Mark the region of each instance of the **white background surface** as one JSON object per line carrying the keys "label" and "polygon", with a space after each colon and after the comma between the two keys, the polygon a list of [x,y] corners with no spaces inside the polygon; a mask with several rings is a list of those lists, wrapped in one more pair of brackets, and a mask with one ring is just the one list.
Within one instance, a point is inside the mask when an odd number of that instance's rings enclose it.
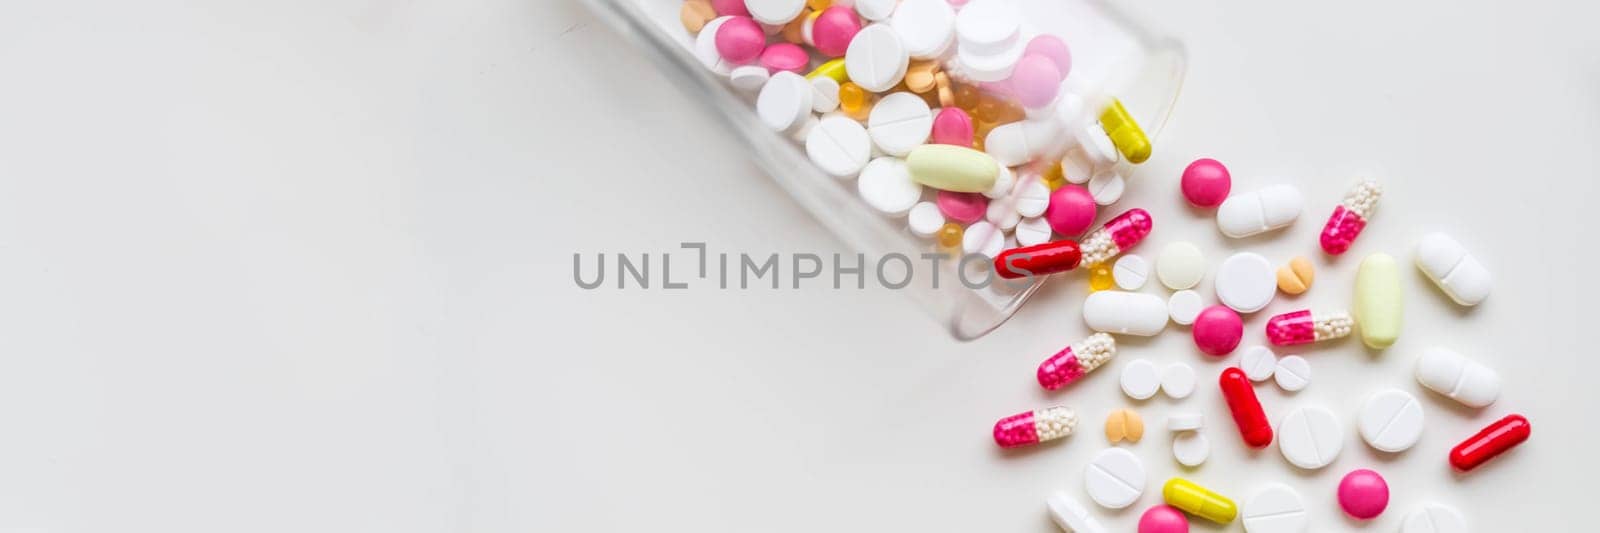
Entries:
{"label": "white background surface", "polygon": [[[0,398],[0,531],[1050,531],[1041,501],[1053,489],[1082,496],[1081,467],[1099,449],[1104,413],[1130,403],[1116,392],[1116,371],[1134,357],[1196,364],[1204,383],[1190,400],[1133,403],[1151,429],[1132,450],[1146,461],[1151,490],[1129,511],[1097,514],[1128,532],[1165,478],[1180,473],[1241,500],[1268,481],[1299,488],[1320,531],[1391,531],[1421,501],[1458,505],[1481,531],[1579,531],[1591,499],[1595,358],[1583,340],[1593,326],[1593,208],[1600,127],[1600,46],[1590,25],[1600,13],[1589,2],[1138,2],[1133,8],[1188,43],[1193,66],[1171,125],[1122,205],[1149,207],[1159,229],[1138,251],[1151,258],[1166,241],[1192,239],[1218,262],[1227,248],[1261,251],[1276,260],[1311,253],[1321,270],[1311,295],[1281,300],[1247,321],[1247,342],[1257,342],[1266,316],[1310,304],[1343,305],[1360,255],[1387,250],[1409,265],[1411,244],[1427,229],[1452,232],[1494,269],[1499,284],[1484,306],[1460,311],[1418,275],[1406,276],[1407,330],[1393,349],[1370,355],[1355,342],[1308,350],[1315,382],[1298,395],[1258,386],[1274,421],[1298,405],[1327,405],[1350,421],[1343,456],[1322,472],[1298,473],[1273,449],[1245,452],[1211,382],[1225,363],[1198,356],[1182,327],[1149,341],[1126,342],[1116,362],[1059,395],[1032,384],[1035,364],[1087,332],[1077,316],[1083,280],[1062,277],[995,335],[958,345],[900,295],[887,291],[577,290],[571,276],[572,253],[670,251],[686,240],[729,251],[834,253],[841,246],[740,155],[739,145],[629,47],[576,4],[536,1],[8,2],[0,13]],[[1239,192],[1283,180],[1307,192],[1309,210],[1297,225],[1268,239],[1226,243],[1206,216],[1183,208],[1175,183],[1182,165],[1203,154],[1229,163]],[[1466,411],[1417,387],[1408,372],[1421,347],[1445,344],[1504,371],[1502,400],[1481,412]],[[1368,393],[1393,385],[1423,399],[1429,428],[1419,446],[1397,457],[1378,457],[1355,436],[1353,414]],[[1321,220],[1361,167],[1380,168],[1389,190],[1372,225],[1347,257],[1331,262],[1313,252]],[[995,418],[1055,402],[1081,410],[1084,431],[1057,446],[1000,454],[988,436]],[[1448,472],[1445,450],[1483,424],[1514,410],[1533,420],[1535,436],[1519,450],[1465,477]],[[1342,518],[1332,500],[1339,475],[1361,466],[1384,472],[1394,493],[1389,512],[1366,526]],[[1214,454],[1205,466],[1185,473],[1170,457],[1164,415],[1179,408],[1205,411]]]}

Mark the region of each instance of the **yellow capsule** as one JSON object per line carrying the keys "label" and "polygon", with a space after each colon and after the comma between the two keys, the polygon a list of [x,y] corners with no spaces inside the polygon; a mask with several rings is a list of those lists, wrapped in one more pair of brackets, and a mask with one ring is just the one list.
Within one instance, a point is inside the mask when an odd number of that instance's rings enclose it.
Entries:
{"label": "yellow capsule", "polygon": [[844,58],[836,58],[823,63],[806,75],[807,80],[820,76],[827,76],[842,84],[849,80],[845,65]]}
{"label": "yellow capsule", "polygon": [[1114,284],[1114,280],[1111,267],[1109,262],[1102,262],[1091,269],[1089,277],[1090,291],[1094,292],[1111,289]]}
{"label": "yellow capsule", "polygon": [[1055,191],[1065,184],[1066,180],[1060,164],[1057,160],[1056,162],[1046,162],[1040,173],[1041,180],[1049,187],[1051,191]]}
{"label": "yellow capsule", "polygon": [[1144,162],[1150,157],[1152,150],[1151,144],[1148,138],[1137,123],[1117,99],[1112,99],[1111,103],[1101,114],[1100,121],[1103,128],[1123,157],[1132,163],[1136,164]]}
{"label": "yellow capsule", "polygon": [[955,248],[961,246],[963,237],[963,227],[954,222],[947,222],[937,231],[937,241],[940,246],[944,248]]}
{"label": "yellow capsule", "polygon": [[1237,516],[1237,506],[1233,501],[1186,479],[1173,477],[1164,485],[1162,493],[1166,503],[1190,514],[1221,524],[1231,523]]}

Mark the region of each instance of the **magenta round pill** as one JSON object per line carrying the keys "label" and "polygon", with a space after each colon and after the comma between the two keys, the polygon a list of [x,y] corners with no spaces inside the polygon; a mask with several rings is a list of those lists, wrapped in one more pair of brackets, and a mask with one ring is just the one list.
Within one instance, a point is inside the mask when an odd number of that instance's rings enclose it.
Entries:
{"label": "magenta round pill", "polygon": [[1061,187],[1052,193],[1044,216],[1047,222],[1056,233],[1070,237],[1076,237],[1088,229],[1093,222],[1096,215],[1097,205],[1088,189],[1082,186],[1069,184]]}
{"label": "magenta round pill", "polygon": [[744,0],[711,0],[711,4],[715,12],[721,16],[750,16]]}
{"label": "magenta round pill", "polygon": [[1376,472],[1368,469],[1357,469],[1346,475],[1341,481],[1338,488],[1338,498],[1341,508],[1350,516],[1357,519],[1368,520],[1376,517],[1384,511],[1389,501],[1389,489],[1383,477]]}
{"label": "magenta round pill", "polygon": [[1024,55],[1040,55],[1048,58],[1055,64],[1060,77],[1057,81],[1062,81],[1068,74],[1072,65],[1070,52],[1066,44],[1062,40],[1052,35],[1044,34],[1036,37],[1029,42],[1024,51]]}
{"label": "magenta round pill", "polygon": [[961,146],[970,148],[973,146],[974,128],[971,118],[964,110],[956,107],[945,107],[935,116],[931,134],[931,143]]}
{"label": "magenta round pill", "polygon": [[946,191],[940,190],[937,195],[936,203],[941,212],[948,218],[955,221],[965,223],[973,223],[985,217],[988,205],[988,199],[979,193],[969,193]]}
{"label": "magenta round pill", "polygon": [[1225,355],[1232,352],[1239,344],[1242,338],[1243,326],[1241,316],[1232,309],[1222,305],[1214,305],[1201,311],[1193,323],[1192,334],[1196,346],[1204,353],[1215,356]]}
{"label": "magenta round pill", "polygon": [[1061,77],[1055,63],[1051,59],[1041,55],[1026,55],[1015,65],[1010,82],[1012,91],[1023,106],[1030,109],[1042,109],[1053,103],[1060,89]]}
{"label": "magenta round pill", "polygon": [[1185,515],[1177,509],[1168,505],[1157,505],[1149,509],[1142,514],[1138,524],[1137,533],[1187,533],[1189,529],[1189,524]]}
{"label": "magenta round pill", "polygon": [[844,56],[851,41],[861,28],[861,24],[854,11],[849,7],[835,5],[824,10],[812,23],[812,40],[818,52],[829,57],[840,57]]}
{"label": "magenta round pill", "polygon": [[777,43],[766,47],[760,54],[760,64],[773,72],[785,71],[804,74],[808,66],[810,57],[803,48],[791,43]]}
{"label": "magenta round pill", "polygon": [[715,37],[716,49],[725,60],[735,64],[745,64],[756,60],[765,48],[766,36],[759,23],[748,17],[739,16],[728,19],[718,28]]}
{"label": "magenta round pill", "polygon": [[1223,164],[1211,158],[1202,158],[1194,161],[1184,171],[1181,178],[1182,193],[1188,202],[1198,207],[1214,207],[1219,205],[1226,199],[1231,188],[1231,175]]}

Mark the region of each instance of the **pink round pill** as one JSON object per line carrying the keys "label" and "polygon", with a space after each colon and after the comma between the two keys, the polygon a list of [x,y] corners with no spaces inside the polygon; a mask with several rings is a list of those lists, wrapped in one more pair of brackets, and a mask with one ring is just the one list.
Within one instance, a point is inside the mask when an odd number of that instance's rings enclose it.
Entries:
{"label": "pink round pill", "polygon": [[1224,305],[1214,305],[1201,311],[1193,323],[1192,334],[1196,346],[1204,353],[1215,356],[1225,355],[1233,351],[1239,344],[1242,338],[1243,330],[1242,319],[1238,313]]}
{"label": "pink round pill", "polygon": [[1142,514],[1138,524],[1137,533],[1187,533],[1189,529],[1189,524],[1185,515],[1177,509],[1168,505],[1157,505],[1149,509]]}
{"label": "pink round pill", "polygon": [[1025,107],[1031,109],[1045,108],[1055,101],[1060,88],[1061,78],[1058,68],[1051,59],[1041,55],[1026,55],[1015,65],[1010,82],[1011,88],[1020,103]]}
{"label": "pink round pill", "polygon": [[1383,477],[1376,472],[1368,469],[1357,469],[1346,475],[1341,481],[1338,488],[1338,499],[1341,507],[1349,515],[1357,519],[1368,520],[1376,517],[1384,511],[1389,501],[1389,489]]}
{"label": "pink round pill", "polygon": [[1044,216],[1047,222],[1056,233],[1070,237],[1076,237],[1088,229],[1093,222],[1096,215],[1097,205],[1088,189],[1082,186],[1069,184],[1061,187],[1052,193]]}
{"label": "pink round pill", "polygon": [[936,203],[941,212],[947,217],[952,220],[964,223],[976,222],[985,216],[988,204],[988,199],[979,193],[965,193],[940,190],[937,195]]}
{"label": "pink round pill", "polygon": [[725,60],[735,64],[745,64],[756,60],[765,48],[766,36],[760,25],[751,18],[741,16],[728,19],[718,28],[715,37],[716,49]]}
{"label": "pink round pill", "polygon": [[1198,207],[1214,207],[1219,205],[1226,199],[1231,188],[1231,175],[1223,164],[1211,158],[1202,158],[1194,161],[1184,170],[1181,179],[1182,193],[1188,202]]}
{"label": "pink round pill", "polygon": [[1068,74],[1072,64],[1070,51],[1065,43],[1054,35],[1038,35],[1029,42],[1024,51],[1024,55],[1039,55],[1049,58],[1057,68],[1060,78],[1057,82],[1064,80]]}
{"label": "pink round pill", "polygon": [[845,55],[851,41],[861,28],[861,24],[854,11],[849,7],[835,5],[824,10],[812,23],[812,42],[819,53],[829,57],[841,57]]}
{"label": "pink round pill", "polygon": [[766,47],[761,53],[760,58],[761,65],[774,72],[785,71],[803,74],[807,69],[810,57],[803,48],[791,43],[777,43]]}
{"label": "pink round pill", "polygon": [[711,4],[715,12],[720,16],[750,16],[744,0],[711,0]]}
{"label": "pink round pill", "polygon": [[931,143],[936,144],[941,144],[961,146],[970,148],[973,146],[974,128],[971,118],[964,110],[956,107],[946,107],[941,109],[934,119],[931,135]]}

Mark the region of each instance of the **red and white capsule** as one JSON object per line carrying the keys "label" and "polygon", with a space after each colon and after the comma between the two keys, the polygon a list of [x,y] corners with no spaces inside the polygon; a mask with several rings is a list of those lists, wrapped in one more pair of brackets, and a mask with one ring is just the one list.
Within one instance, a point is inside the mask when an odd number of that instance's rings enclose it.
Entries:
{"label": "red and white capsule", "polygon": [[1268,321],[1265,327],[1267,337],[1272,344],[1280,346],[1296,345],[1341,338],[1349,335],[1353,329],[1354,321],[1347,311],[1323,311],[1299,310],[1274,316]]}
{"label": "red and white capsule", "polygon": [[1081,261],[1080,266],[1084,268],[1092,268],[1130,249],[1145,238],[1152,229],[1153,221],[1148,212],[1135,207],[1113,218],[1102,227],[1091,233],[1080,242]]}
{"label": "red and white capsule", "polygon": [[1531,436],[1531,426],[1527,419],[1519,414],[1511,414],[1495,422],[1459,444],[1450,451],[1449,461],[1454,469],[1464,472],[1469,471],[1520,444]]}
{"label": "red and white capsule", "polygon": [[1073,382],[1109,361],[1116,353],[1115,340],[1107,333],[1096,333],[1081,342],[1068,346],[1041,363],[1037,371],[1037,379],[1040,385],[1048,390],[1055,390]]}
{"label": "red and white capsule", "polygon": [[1341,203],[1334,211],[1327,221],[1321,234],[1320,243],[1324,251],[1331,255],[1338,255],[1346,252],[1364,228],[1382,194],[1382,188],[1377,182],[1368,180],[1361,183],[1349,191]]}
{"label": "red and white capsule", "polygon": [[1071,408],[1059,406],[1025,412],[1001,419],[994,426],[993,434],[995,442],[1002,448],[1016,448],[1059,439],[1070,435],[1078,421],[1076,414]]}

